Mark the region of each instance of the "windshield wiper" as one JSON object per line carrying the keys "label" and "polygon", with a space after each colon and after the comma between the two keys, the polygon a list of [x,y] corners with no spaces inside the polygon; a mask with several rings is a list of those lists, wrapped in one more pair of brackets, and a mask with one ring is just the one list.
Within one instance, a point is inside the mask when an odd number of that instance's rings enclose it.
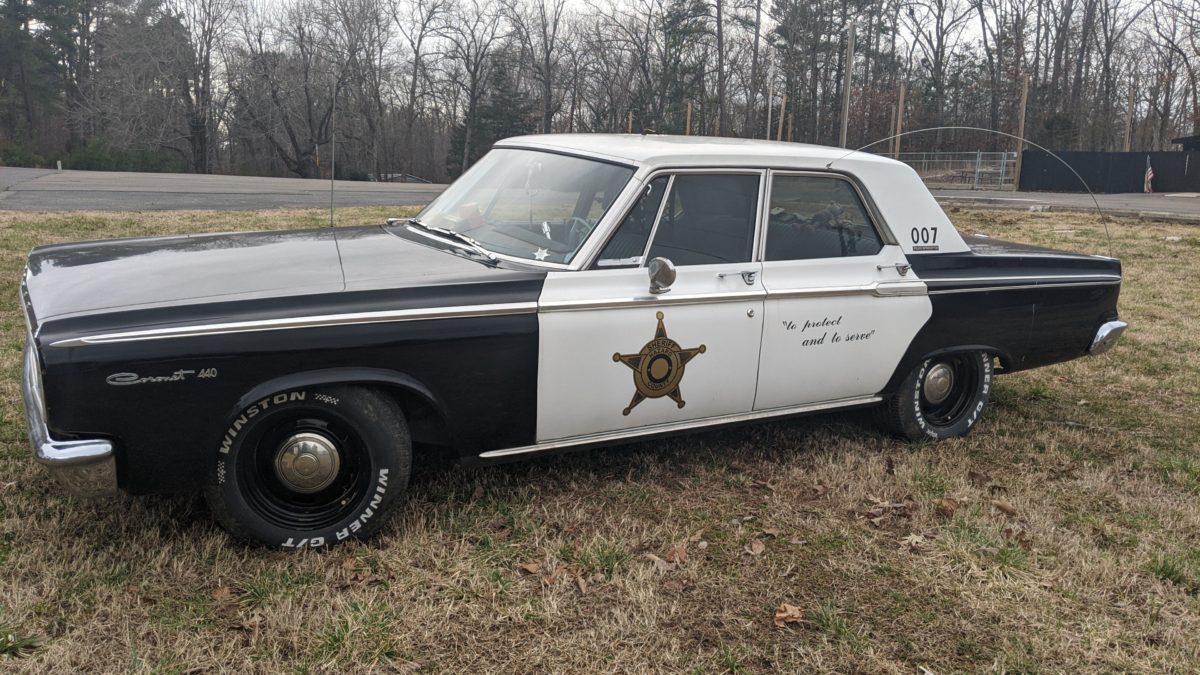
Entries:
{"label": "windshield wiper", "polygon": [[458,243],[464,244],[472,250],[485,258],[492,264],[498,264],[498,258],[492,252],[485,248],[477,241],[473,238],[469,236],[450,229],[431,226],[426,224],[415,218],[410,218],[407,223],[422,230],[454,241]]}

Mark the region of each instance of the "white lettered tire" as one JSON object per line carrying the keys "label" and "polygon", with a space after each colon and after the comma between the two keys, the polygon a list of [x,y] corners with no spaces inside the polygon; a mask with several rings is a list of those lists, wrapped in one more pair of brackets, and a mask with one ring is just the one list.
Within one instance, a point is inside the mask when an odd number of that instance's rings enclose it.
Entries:
{"label": "white lettered tire", "polygon": [[405,494],[411,467],[411,440],[402,410],[394,400],[374,389],[355,386],[332,386],[281,391],[256,401],[233,417],[224,433],[205,487],[205,498],[218,522],[237,539],[284,549],[319,548],[333,545],[350,538],[366,539],[378,532]]}
{"label": "white lettered tire", "polygon": [[987,352],[976,351],[945,354],[926,359],[916,366],[903,380],[896,391],[879,409],[879,421],[886,430],[908,440],[939,440],[967,435],[980,420],[989,400],[993,376],[993,356]]}

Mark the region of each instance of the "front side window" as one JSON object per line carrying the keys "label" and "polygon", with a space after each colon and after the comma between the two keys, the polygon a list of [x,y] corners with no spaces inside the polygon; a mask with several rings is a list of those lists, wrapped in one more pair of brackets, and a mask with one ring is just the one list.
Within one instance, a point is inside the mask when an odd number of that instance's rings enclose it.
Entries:
{"label": "front side window", "polygon": [[496,149],[490,152],[413,219],[427,228],[446,229],[469,237],[491,252],[538,261],[569,263],[634,173],[634,168],[594,160],[523,149]]}
{"label": "front side window", "polygon": [[857,194],[850,183],[840,178],[802,175],[781,175],[774,178],[772,185],[765,255],[766,261],[814,259],[877,255],[883,244]]}
{"label": "front side window", "polygon": [[596,264],[597,267],[637,266],[641,264],[644,251],[660,209],[661,202],[669,181],[668,176],[659,176],[649,183],[601,253]]}
{"label": "front side window", "polygon": [[760,177],[756,175],[724,175],[680,174],[675,176],[655,232],[648,258],[665,257],[678,266],[746,262],[751,260],[753,246]]}

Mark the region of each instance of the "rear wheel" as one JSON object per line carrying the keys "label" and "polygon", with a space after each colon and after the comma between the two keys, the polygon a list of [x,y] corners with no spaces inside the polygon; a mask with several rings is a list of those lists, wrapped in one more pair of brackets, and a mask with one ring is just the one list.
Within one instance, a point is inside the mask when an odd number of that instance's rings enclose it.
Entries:
{"label": "rear wheel", "polygon": [[989,399],[993,373],[992,356],[985,352],[965,352],[929,358],[917,365],[902,382],[895,394],[888,399],[879,411],[880,422],[891,433],[910,440],[928,439],[937,440],[967,435],[980,419]]}
{"label": "rear wheel", "polygon": [[349,538],[366,538],[378,532],[406,491],[411,462],[411,441],[402,411],[393,400],[374,390],[360,387],[340,386],[318,389],[285,391],[263,398],[240,413],[228,426],[204,495],[218,521],[235,537],[264,545],[285,548],[312,548],[332,545]]}

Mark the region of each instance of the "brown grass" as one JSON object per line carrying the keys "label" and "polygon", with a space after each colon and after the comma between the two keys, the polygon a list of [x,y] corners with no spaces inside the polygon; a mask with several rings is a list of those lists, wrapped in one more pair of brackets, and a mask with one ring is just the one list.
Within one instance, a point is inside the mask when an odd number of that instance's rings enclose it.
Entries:
{"label": "brown grass", "polygon": [[[83,502],[65,497],[29,458],[17,391],[22,325],[15,301],[4,305],[0,429],[0,671],[63,672],[680,671],[1003,672],[1194,671],[1200,668],[1200,421],[1200,292],[1196,288],[1200,230],[1122,221],[1109,226],[1126,274],[1120,311],[1132,328],[1110,355],[999,378],[988,415],[968,439],[916,446],[881,437],[855,413],[765,424],[484,469],[433,471],[416,476],[410,499],[378,540],[318,553],[287,554],[234,546],[194,497]],[[33,243],[138,234],[320,225],[321,211],[151,214],[0,214],[3,297],[13,298],[26,251]],[[963,230],[1077,250],[1108,251],[1094,216],[992,213],[957,210],[950,215]],[[775,627],[773,613],[782,602],[800,607],[803,620]],[[340,223],[382,218],[383,208],[341,213]],[[686,563],[668,562],[670,552],[686,545]]]}

